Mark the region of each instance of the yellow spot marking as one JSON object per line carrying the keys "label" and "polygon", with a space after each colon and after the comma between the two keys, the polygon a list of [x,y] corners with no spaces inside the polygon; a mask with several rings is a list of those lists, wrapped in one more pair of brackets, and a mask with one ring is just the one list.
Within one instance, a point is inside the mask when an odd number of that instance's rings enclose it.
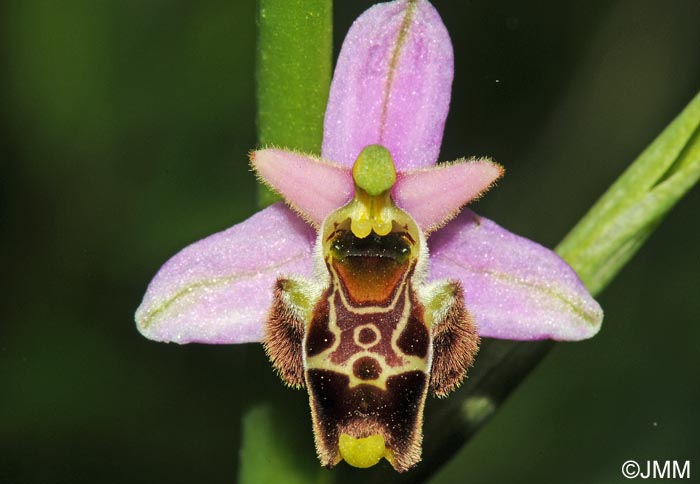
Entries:
{"label": "yellow spot marking", "polygon": [[374,466],[383,458],[389,459],[394,457],[385,445],[384,438],[378,434],[371,435],[367,437],[358,439],[342,432],[339,438],[338,448],[341,456],[349,465],[360,468],[366,468]]}

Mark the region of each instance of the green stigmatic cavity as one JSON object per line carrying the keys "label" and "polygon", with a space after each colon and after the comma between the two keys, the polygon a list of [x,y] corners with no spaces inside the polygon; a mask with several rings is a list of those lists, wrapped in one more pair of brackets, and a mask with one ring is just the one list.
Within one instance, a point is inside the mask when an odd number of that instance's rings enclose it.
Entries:
{"label": "green stigmatic cavity", "polygon": [[354,164],[352,172],[355,184],[366,192],[371,196],[377,196],[392,188],[396,180],[396,172],[391,154],[387,149],[380,145],[369,145],[362,150]]}

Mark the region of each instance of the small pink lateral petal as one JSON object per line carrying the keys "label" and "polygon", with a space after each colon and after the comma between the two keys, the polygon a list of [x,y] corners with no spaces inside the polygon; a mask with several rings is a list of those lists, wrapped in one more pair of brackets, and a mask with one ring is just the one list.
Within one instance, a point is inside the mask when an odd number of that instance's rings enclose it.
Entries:
{"label": "small pink lateral petal", "polygon": [[406,170],[433,165],[437,161],[450,100],[453,71],[453,52],[449,35],[438,13],[430,3],[424,0],[411,1],[400,0],[372,6],[354,22],[343,43],[332,82],[325,119],[322,157],[350,168],[365,145],[378,144],[385,146],[392,154],[397,170]]}
{"label": "small pink lateral petal", "polygon": [[271,305],[274,283],[279,275],[310,275],[312,267],[312,254],[316,233],[301,219],[279,202],[226,230],[212,235],[185,248],[164,264],[151,282],[136,315],[137,329],[149,339],[166,342],[223,344],[253,342],[261,339],[264,322]]}
{"label": "small pink lateral petal", "polygon": [[534,242],[509,232],[491,221],[466,210],[429,240],[431,259],[431,279],[446,279],[459,280],[464,288],[465,306],[474,318],[479,334],[486,337],[519,340],[553,339],[558,340],[579,340],[591,337],[599,331],[603,316],[602,308],[590,295],[572,268],[554,252]]}
{"label": "small pink lateral petal", "polygon": [[266,184],[282,195],[287,203],[315,226],[319,226],[328,214],[348,202],[354,192],[354,186],[350,170],[314,157],[277,149],[263,149],[251,153],[251,162],[253,167]]}
{"label": "small pink lateral petal", "polygon": [[392,192],[393,198],[397,205],[411,215],[424,232],[429,233],[438,228],[455,216],[464,205],[477,198],[490,188],[497,179],[501,177],[504,171],[500,165],[486,160],[473,160],[441,165],[431,168],[400,173]]}

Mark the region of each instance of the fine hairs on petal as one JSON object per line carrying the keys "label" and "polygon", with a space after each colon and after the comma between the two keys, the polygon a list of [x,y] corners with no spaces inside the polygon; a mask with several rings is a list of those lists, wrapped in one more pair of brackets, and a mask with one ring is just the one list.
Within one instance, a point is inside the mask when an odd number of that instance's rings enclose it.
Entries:
{"label": "fine hairs on petal", "polygon": [[431,168],[425,168],[401,173],[393,190],[393,194],[396,204],[411,214],[423,231],[427,235],[441,228],[458,215],[464,206],[473,201],[477,200],[493,187],[506,171],[502,166],[487,158],[472,158],[441,164]]}
{"label": "fine hairs on petal", "polygon": [[311,155],[292,150],[287,150],[274,147],[267,147],[249,152],[250,165],[258,180],[266,186],[281,195],[289,207],[315,228],[319,227],[323,220],[329,213],[350,200],[353,192],[352,178],[349,170],[333,162]]}
{"label": "fine hairs on petal", "polygon": [[435,310],[432,323],[433,351],[430,384],[430,389],[433,395],[442,398],[461,385],[467,375],[467,371],[472,365],[479,348],[480,340],[475,327],[473,319],[465,306],[462,286],[459,282],[449,281],[439,281],[426,290],[432,294],[424,296],[426,301],[432,301],[440,307]]}
{"label": "fine hairs on petal", "polygon": [[294,388],[301,388],[305,386],[304,377],[304,368],[302,347],[307,319],[311,310],[312,303],[318,296],[313,290],[313,285],[303,278],[286,278],[280,277],[275,284],[272,306],[268,315],[262,342],[265,351],[275,370],[280,376],[284,383]]}

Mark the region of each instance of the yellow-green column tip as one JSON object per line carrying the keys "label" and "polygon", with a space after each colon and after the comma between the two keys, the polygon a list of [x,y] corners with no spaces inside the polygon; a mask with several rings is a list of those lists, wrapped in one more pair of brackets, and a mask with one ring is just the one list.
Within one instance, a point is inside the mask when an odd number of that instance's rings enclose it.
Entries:
{"label": "yellow-green column tip", "polygon": [[389,190],[394,184],[396,180],[396,172],[390,152],[384,147],[380,145],[369,145],[362,150],[354,164],[352,172],[355,184],[366,192],[371,196],[377,196]]}

